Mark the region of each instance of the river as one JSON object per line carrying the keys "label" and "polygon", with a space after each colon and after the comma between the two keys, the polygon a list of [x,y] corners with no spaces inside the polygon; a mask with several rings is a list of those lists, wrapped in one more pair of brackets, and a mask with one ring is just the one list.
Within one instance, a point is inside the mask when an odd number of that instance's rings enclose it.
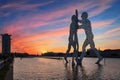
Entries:
{"label": "river", "polygon": [[95,64],[95,63],[97,60],[97,58],[85,58],[84,57],[82,66],[78,65],[80,66],[75,65],[73,68],[71,65],[71,58],[69,58],[69,63],[66,65],[64,60],[51,59],[45,58],[25,58],[19,59],[21,58],[15,58],[14,61],[13,72],[13,76],[14,80],[120,80],[120,58],[106,58],[102,61],[100,65]]}

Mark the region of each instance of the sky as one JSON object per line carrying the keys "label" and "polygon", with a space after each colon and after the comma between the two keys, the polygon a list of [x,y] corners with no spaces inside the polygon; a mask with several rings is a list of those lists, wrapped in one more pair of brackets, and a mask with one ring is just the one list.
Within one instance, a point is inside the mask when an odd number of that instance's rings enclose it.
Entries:
{"label": "sky", "polygon": [[[71,21],[71,16],[75,13],[75,9],[78,9],[79,19],[81,19],[81,13],[85,11],[88,12],[89,16],[88,18],[91,22],[92,28],[94,35],[94,41],[97,49],[105,50],[106,49],[120,49],[120,4],[119,6],[120,0],[0,0],[0,34],[8,33],[8,34],[12,35],[11,38],[12,45],[11,51],[14,52],[26,52],[30,54],[39,54],[47,52],[66,52],[68,43],[69,29],[69,28]],[[80,47],[79,51],[81,51],[81,48],[86,36],[85,35],[84,30],[80,29],[81,30],[78,30],[79,43]],[[1,41],[1,36],[0,39],[0,45],[2,44]],[[1,50],[1,45],[0,47],[0,52]]]}

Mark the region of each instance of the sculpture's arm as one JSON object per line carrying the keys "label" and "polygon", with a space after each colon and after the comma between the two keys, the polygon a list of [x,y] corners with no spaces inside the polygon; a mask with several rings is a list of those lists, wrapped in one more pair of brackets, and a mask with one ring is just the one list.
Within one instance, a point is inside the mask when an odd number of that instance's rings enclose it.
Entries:
{"label": "sculpture's arm", "polygon": [[[78,10],[76,8],[75,13],[75,14],[77,18],[77,22],[79,22],[78,15]],[[80,22],[81,22],[81,21],[80,20]]]}
{"label": "sculpture's arm", "polygon": [[78,22],[83,23],[81,22],[83,21],[78,19]]}
{"label": "sculpture's arm", "polygon": [[85,27],[82,25],[78,25],[78,29],[83,29]]}
{"label": "sculpture's arm", "polygon": [[68,40],[70,41],[74,38],[73,37],[74,32],[72,28],[75,26],[72,24],[70,24],[69,36]]}
{"label": "sculpture's arm", "polygon": [[78,10],[76,8],[75,13],[75,14],[78,19]]}

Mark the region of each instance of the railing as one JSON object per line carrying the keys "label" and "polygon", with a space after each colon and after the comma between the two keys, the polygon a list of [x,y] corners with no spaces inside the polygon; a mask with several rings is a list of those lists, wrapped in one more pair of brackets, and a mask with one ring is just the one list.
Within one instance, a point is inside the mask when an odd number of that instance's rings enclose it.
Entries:
{"label": "railing", "polygon": [[1,70],[4,66],[4,60],[0,61],[0,68]]}
{"label": "railing", "polygon": [[10,63],[12,60],[12,58],[6,58],[8,59],[1,60],[0,63],[0,69],[2,69],[5,65],[6,63]]}

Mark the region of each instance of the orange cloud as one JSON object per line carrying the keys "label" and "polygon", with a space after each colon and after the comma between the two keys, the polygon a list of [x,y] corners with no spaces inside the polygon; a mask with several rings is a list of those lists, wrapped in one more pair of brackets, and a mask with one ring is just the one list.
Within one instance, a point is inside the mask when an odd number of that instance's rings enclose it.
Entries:
{"label": "orange cloud", "polygon": [[59,52],[64,52],[65,53],[67,49],[66,47],[55,47],[57,48],[53,48],[48,51],[51,52],[49,51]]}
{"label": "orange cloud", "polygon": [[[111,40],[109,39],[110,40],[104,41],[104,43],[101,44],[99,44],[99,46],[102,50],[105,50],[105,49],[120,49],[119,41],[120,41],[120,39],[117,39],[117,40]],[[104,43],[105,43],[105,44]]]}
{"label": "orange cloud", "polygon": [[[49,49],[50,46],[56,42],[61,41],[56,39],[57,38],[61,36],[69,34],[68,33],[68,28],[63,29],[65,28],[60,28],[62,29],[57,29],[53,31],[52,30],[50,31],[45,32],[35,35],[27,37],[19,38],[19,37],[14,40],[13,38],[12,43],[12,45],[18,49],[19,48],[21,50],[26,51],[30,53],[35,52],[39,50],[39,52],[41,48],[41,50],[45,50],[43,49],[45,48]],[[47,37],[48,39],[49,40],[46,39]]]}
{"label": "orange cloud", "polygon": [[[33,42],[17,42],[17,41],[12,43],[12,47],[13,45],[15,49],[16,47],[16,50],[24,52],[33,53],[37,53],[37,52],[41,53],[43,49],[44,51],[45,47],[47,49],[49,49],[50,45],[51,45],[56,41],[54,40],[50,39],[52,40],[48,39],[50,40],[37,41]],[[12,50],[12,51],[16,52],[13,50]]]}
{"label": "orange cloud", "polygon": [[[1,32],[6,32],[10,34],[12,34],[12,51],[17,51],[33,53],[39,52],[40,54],[43,50],[54,51],[61,51],[65,52],[66,50],[66,48],[62,46],[68,45],[67,44],[62,43],[59,45],[54,44],[62,41],[61,37],[67,35],[68,37],[69,32],[70,16],[74,14],[74,10],[77,9],[79,10],[79,14],[80,16],[80,12],[84,10],[89,11],[90,17],[92,17],[101,13],[107,9],[111,7],[111,5],[110,4],[114,1],[112,0],[104,0],[106,1],[101,0],[99,1],[84,1],[81,3],[69,4],[51,11],[48,13],[40,13],[39,11],[35,11],[38,13],[34,14],[28,14],[24,16],[20,17],[17,18],[9,22],[6,22],[4,26],[4,27],[1,28]],[[48,1],[50,2],[31,4],[27,4],[26,2],[16,3],[7,4],[0,7],[0,9],[5,9],[10,8],[14,10],[20,11],[29,10],[34,10],[41,6],[42,6],[53,3],[55,1]],[[113,23],[115,20],[111,19],[113,20],[106,20],[92,23],[93,28],[97,28],[99,27],[106,26]],[[97,39],[102,39],[109,36],[110,33],[111,35],[110,36],[118,35],[119,36],[117,29],[106,32],[104,35],[106,36],[97,36]],[[62,25],[63,22],[68,23],[68,26],[63,27],[61,28],[55,25]],[[50,29],[42,30],[41,27],[47,27],[45,26],[49,26],[52,28],[52,26],[56,29]],[[40,28],[40,31],[38,32],[27,31],[27,30],[31,29],[37,29]],[[93,10],[91,11],[88,10],[92,8],[96,8],[95,9],[91,9]],[[116,33],[114,34],[111,33]],[[64,17],[65,16],[67,17]]]}

